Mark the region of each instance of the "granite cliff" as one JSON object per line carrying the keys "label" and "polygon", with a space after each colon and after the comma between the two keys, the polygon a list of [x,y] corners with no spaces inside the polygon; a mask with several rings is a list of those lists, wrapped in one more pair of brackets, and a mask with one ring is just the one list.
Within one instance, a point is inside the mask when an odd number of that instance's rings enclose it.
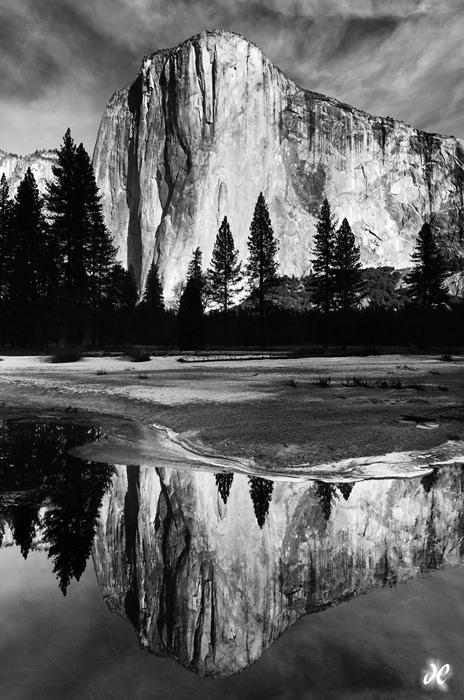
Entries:
{"label": "granite cliff", "polygon": [[462,234],[464,174],[464,143],[455,138],[425,133],[390,118],[375,117],[328,97],[301,89],[270,62],[256,46],[230,31],[211,31],[196,36],[173,48],[144,56],[139,77],[112,96],[103,116],[94,152],[94,164],[107,224],[113,233],[122,262],[132,265],[142,287],[154,255],[168,296],[177,282],[184,278],[192,251],[199,245],[208,264],[221,219],[226,215],[242,258],[246,258],[249,227],[258,194],[263,190],[280,245],[279,257],[282,273],[302,275],[310,270],[315,222],[323,197],[327,196],[339,221],[346,215],[361,247],[363,264],[408,267],[415,240],[424,219],[433,218],[445,247],[460,245]]}
{"label": "granite cliff", "polygon": [[217,475],[200,471],[118,466],[110,491],[104,497],[92,555],[100,588],[110,609],[129,620],[138,631],[140,646],[158,655],[170,656],[197,673],[220,676],[237,672],[258,659],[267,647],[301,616],[334,605],[375,588],[391,586],[432,569],[463,561],[464,510],[463,505],[464,477],[461,467],[442,468],[420,479],[385,479],[338,485],[309,481],[297,483],[246,477],[238,473]]}
{"label": "granite cliff", "polygon": [[26,156],[20,156],[8,153],[0,150],[0,175],[4,173],[8,184],[10,197],[15,195],[18,185],[23,178],[28,168],[30,168],[36,180],[40,192],[44,195],[46,187],[46,182],[53,180],[52,166],[56,164],[57,152],[53,150],[40,150]]}

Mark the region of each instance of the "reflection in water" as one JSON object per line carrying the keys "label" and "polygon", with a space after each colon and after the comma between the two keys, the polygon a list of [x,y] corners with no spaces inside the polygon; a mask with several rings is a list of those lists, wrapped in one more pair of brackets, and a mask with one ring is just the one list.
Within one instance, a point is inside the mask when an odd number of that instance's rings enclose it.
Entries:
{"label": "reflection in water", "polygon": [[215,474],[215,478],[217,487],[220,495],[224,504],[226,504],[228,499],[233,480],[234,475],[231,471],[227,473],[219,473]]}
{"label": "reflection in water", "polygon": [[116,468],[83,462],[66,455],[66,450],[84,440],[96,439],[98,431],[75,426],[67,432],[56,426],[7,424],[2,427],[3,447],[0,453],[0,508],[6,540],[15,540],[24,556],[38,543],[38,530],[48,546],[63,593],[72,578],[80,579],[91,549],[97,578],[107,606],[135,626],[142,647],[160,656],[170,656],[197,673],[216,676],[233,674],[257,660],[268,646],[301,616],[328,608],[376,588],[388,588],[424,572],[460,562],[464,552],[464,471],[454,467],[441,468],[423,479],[388,479],[349,483],[326,483],[321,481],[289,482],[239,474],[133,466]]}
{"label": "reflection in water", "polygon": [[98,439],[100,432],[97,428],[88,428],[82,426],[19,422],[6,422],[0,425],[0,516],[2,523],[0,538],[3,539],[6,524],[10,527],[13,540],[19,547],[24,558],[28,556],[40,527],[41,533],[41,542],[48,545],[48,555],[52,560],[60,588],[65,596],[71,579],[80,579],[90,555],[103,494],[109,487],[114,469],[106,465],[84,462],[67,454],[67,450],[84,442]]}
{"label": "reflection in water", "polygon": [[330,517],[332,510],[332,505],[335,500],[338,499],[338,495],[336,491],[336,485],[320,481],[316,481],[317,487],[317,492],[323,515],[326,521],[328,521]]}
{"label": "reflection in water", "polygon": [[273,487],[273,482],[267,479],[255,476],[248,476],[251,499],[253,503],[254,511],[259,527],[263,528],[269,510],[269,506],[272,499]]}
{"label": "reflection in water", "polygon": [[355,485],[274,481],[235,473],[226,498],[224,485],[231,482],[207,472],[118,466],[111,490],[105,495],[93,554],[97,577],[109,608],[130,620],[138,631],[141,646],[158,655],[173,657],[192,670],[209,675],[225,675],[238,671],[258,659],[266,648],[302,615],[328,608],[374,588],[390,587],[426,571],[461,562],[464,544],[463,471],[454,467],[441,468],[427,493],[420,479],[358,481]]}

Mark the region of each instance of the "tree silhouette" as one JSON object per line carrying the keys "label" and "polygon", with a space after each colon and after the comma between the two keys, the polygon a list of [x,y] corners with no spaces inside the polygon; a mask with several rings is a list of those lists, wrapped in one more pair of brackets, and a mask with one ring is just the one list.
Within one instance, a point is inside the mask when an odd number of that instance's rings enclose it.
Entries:
{"label": "tree silhouette", "polygon": [[194,277],[190,277],[187,282],[186,287],[181,297],[179,306],[178,317],[178,324],[179,342],[181,350],[198,350],[204,346],[205,338],[205,332],[204,311],[201,290],[198,285],[198,280]]}
{"label": "tree silhouette", "polygon": [[187,282],[192,281],[192,287],[195,287],[199,292],[203,301],[203,295],[206,283],[206,279],[202,269],[202,251],[198,246],[193,253],[192,258],[189,263],[187,273]]}
{"label": "tree silhouette", "polygon": [[346,349],[346,335],[349,311],[358,305],[363,288],[362,273],[360,258],[360,251],[348,222],[345,217],[336,233],[333,261],[336,305],[343,311],[343,348]]}
{"label": "tree silhouette", "polygon": [[9,296],[9,280],[11,276],[10,266],[11,262],[11,246],[12,242],[11,229],[12,204],[9,195],[9,188],[7,183],[5,174],[3,172],[0,182],[0,340],[4,345],[5,341],[5,328],[7,307],[7,303]]}
{"label": "tree silhouette", "polygon": [[444,281],[446,277],[446,265],[442,254],[436,242],[429,224],[425,222],[418,235],[415,251],[411,256],[414,266],[410,273],[405,278],[409,294],[414,304],[428,314],[435,306],[447,301],[447,295],[444,285]]}
{"label": "tree silhouette", "polygon": [[334,484],[324,482],[320,481],[316,481],[318,498],[320,503],[325,520],[328,521],[330,517],[334,501],[338,499],[338,495]]}
{"label": "tree silhouette", "polygon": [[253,504],[254,510],[259,527],[262,529],[265,523],[266,518],[269,511],[269,507],[272,497],[274,482],[267,479],[255,476],[248,476],[250,494]]}
{"label": "tree silhouette", "polygon": [[62,146],[58,153],[57,164],[52,168],[54,179],[48,186],[47,203],[53,232],[60,246],[60,254],[63,270],[64,313],[66,317],[66,339],[69,344],[81,344],[83,340],[84,314],[86,306],[90,307],[92,319],[92,342],[96,344],[98,328],[97,320],[104,287],[109,281],[110,272],[115,260],[116,251],[104,222],[102,208],[93,170],[89,157],[82,144],[76,147],[68,128],[64,137]]}
{"label": "tree silhouette", "polygon": [[233,472],[228,473],[219,473],[215,474],[215,479],[217,487],[224,504],[226,504],[229,496],[234,476]]}
{"label": "tree silhouette", "polygon": [[109,486],[114,470],[112,466],[84,462],[67,454],[70,448],[99,437],[98,429],[80,426],[14,422],[0,424],[0,505],[7,499],[9,503],[8,511],[15,541],[21,548],[22,555],[26,558],[31,546],[40,508],[45,505],[45,513],[42,520],[43,538],[50,545],[48,553],[53,562],[60,588],[64,595],[72,578],[79,579],[85,569],[90,553],[103,495]]}
{"label": "tree silhouette", "polygon": [[276,259],[278,248],[278,243],[274,236],[267,205],[261,191],[256,204],[248,238],[248,245],[249,255],[246,267],[251,292],[257,292],[259,301],[261,340],[262,349],[266,349],[266,311],[269,300],[269,293],[277,282],[277,275],[278,263]]}
{"label": "tree silhouette", "polygon": [[239,285],[242,278],[241,265],[238,261],[238,251],[234,246],[234,241],[227,218],[225,216],[218,232],[213,250],[211,265],[207,272],[208,286],[208,297],[218,304],[222,311],[224,320],[224,337],[226,346],[228,343],[228,310],[235,296],[241,289]]}
{"label": "tree silhouette", "polygon": [[10,282],[9,289],[11,309],[15,319],[15,342],[23,346],[39,344],[41,339],[41,319],[43,321],[44,305],[47,295],[49,264],[49,257],[46,222],[43,213],[42,200],[32,171],[28,168],[23,179],[20,183],[13,203],[11,221],[11,240],[9,272]]}
{"label": "tree silhouette", "polygon": [[337,484],[337,486],[342,495],[347,502],[349,498],[354,487],[354,482],[341,482]]}
{"label": "tree silhouette", "polygon": [[148,273],[142,303],[140,304],[138,316],[140,325],[148,342],[154,342],[158,340],[163,330],[166,314],[162,287],[158,272],[157,266],[153,259]]}
{"label": "tree silhouette", "polygon": [[314,280],[314,300],[317,306],[323,311],[324,317],[324,349],[328,348],[329,324],[329,314],[334,304],[335,284],[334,262],[335,244],[336,239],[334,218],[331,213],[330,205],[326,197],[322,205],[317,224],[317,231],[314,240],[315,258],[313,262]]}

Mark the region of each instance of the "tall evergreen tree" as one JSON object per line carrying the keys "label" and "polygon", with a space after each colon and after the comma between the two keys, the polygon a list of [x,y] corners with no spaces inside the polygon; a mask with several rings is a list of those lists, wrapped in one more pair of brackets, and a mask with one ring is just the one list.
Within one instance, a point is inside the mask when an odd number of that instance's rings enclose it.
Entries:
{"label": "tall evergreen tree", "polygon": [[201,292],[195,277],[190,277],[187,282],[186,287],[181,297],[179,306],[178,317],[178,322],[179,342],[181,350],[196,350],[204,347],[205,337],[204,310]]}
{"label": "tall evergreen tree", "polygon": [[362,271],[360,259],[360,251],[350,226],[345,217],[336,234],[333,262],[334,270],[336,303],[343,313],[343,348],[346,348],[346,333],[349,311],[358,305],[363,286],[362,279]]}
{"label": "tall evergreen tree", "polygon": [[82,144],[76,147],[68,128],[64,137],[62,146],[58,153],[58,163],[53,168],[54,180],[48,186],[47,203],[51,218],[53,233],[59,242],[63,271],[64,310],[67,317],[67,342],[81,344],[83,340],[85,310],[89,308],[92,320],[92,342],[96,344],[98,328],[97,320],[103,294],[103,289],[110,281],[110,272],[115,260],[115,249],[112,244],[110,235],[104,224],[103,216],[100,200],[90,159]]}
{"label": "tall evergreen tree", "polygon": [[6,315],[9,284],[9,267],[11,260],[10,252],[12,239],[11,234],[11,223],[12,203],[9,196],[9,189],[5,175],[3,172],[0,182],[0,340],[3,346],[5,342],[5,333]]}
{"label": "tall evergreen tree", "polygon": [[429,223],[424,223],[419,233],[415,249],[411,257],[414,266],[410,273],[405,277],[409,294],[414,304],[428,315],[433,307],[447,301],[447,295],[444,285],[446,274],[446,266],[444,258],[436,242]]}
{"label": "tall evergreen tree", "polygon": [[164,314],[165,310],[163,291],[157,268],[153,258],[147,277],[146,284],[143,298],[143,302],[154,316],[161,316]]}
{"label": "tall evergreen tree", "polygon": [[141,304],[137,307],[136,314],[136,318],[137,342],[152,343],[159,343],[163,336],[165,327],[166,315],[162,285],[159,276],[157,267],[153,258],[147,277],[143,298]]}
{"label": "tall evergreen tree", "polygon": [[22,346],[43,344],[42,330],[45,301],[47,297],[49,259],[47,245],[47,229],[43,211],[43,205],[34,176],[29,167],[20,183],[13,203],[11,221],[11,233],[10,262],[9,266],[10,278],[9,292],[12,314],[14,318],[14,343]]}
{"label": "tall evergreen tree", "polygon": [[193,253],[192,258],[189,263],[187,273],[187,281],[192,280],[194,286],[199,290],[200,294],[203,294],[205,286],[206,281],[205,276],[202,270],[202,251],[198,246]]}
{"label": "tall evergreen tree", "polygon": [[104,222],[99,192],[95,180],[94,170],[88,154],[81,143],[76,150],[76,167],[78,175],[77,181],[82,207],[83,242],[82,251],[84,258],[84,265],[87,278],[89,299],[91,310],[92,328],[91,341],[93,346],[98,345],[99,321],[99,315],[104,294],[110,283],[111,271],[115,262],[116,250]]}
{"label": "tall evergreen tree", "polygon": [[428,328],[430,315],[434,307],[446,302],[448,296],[444,284],[446,276],[446,266],[444,258],[436,242],[429,224],[424,223],[418,235],[415,249],[411,257],[414,265],[410,273],[405,276],[408,293],[413,303],[421,312],[421,323],[422,327],[420,344],[423,348],[427,343]]}
{"label": "tall evergreen tree", "polygon": [[208,285],[208,296],[221,307],[224,319],[224,334],[225,344],[228,345],[228,313],[230,305],[237,294],[241,290],[240,283],[242,278],[241,265],[238,261],[238,251],[234,245],[234,241],[227,218],[225,216],[218,232],[212,254],[211,266],[207,271]]}
{"label": "tall evergreen tree", "polygon": [[334,265],[335,237],[335,224],[327,198],[325,198],[322,205],[317,225],[317,231],[315,237],[315,252],[316,256],[313,262],[314,278],[314,298],[317,305],[323,312],[324,316],[324,347],[326,350],[328,346],[329,324],[329,314],[333,305],[335,284]]}
{"label": "tall evergreen tree", "polygon": [[258,293],[259,302],[262,350],[266,348],[266,310],[269,300],[269,293],[276,284],[278,264],[276,257],[278,249],[278,243],[274,236],[267,205],[261,191],[256,204],[248,240],[249,255],[246,268],[251,291]]}

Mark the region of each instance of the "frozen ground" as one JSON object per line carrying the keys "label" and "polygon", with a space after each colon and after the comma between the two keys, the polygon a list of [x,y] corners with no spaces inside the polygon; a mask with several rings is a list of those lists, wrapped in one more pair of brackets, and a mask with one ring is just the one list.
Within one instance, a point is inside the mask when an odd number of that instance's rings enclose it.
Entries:
{"label": "frozen ground", "polygon": [[[202,459],[213,459],[215,468],[231,468],[297,478],[310,473],[314,478],[364,478],[368,475],[404,474],[406,466],[413,471],[452,457],[453,461],[464,461],[460,443],[464,438],[464,364],[462,360],[443,362],[436,356],[407,356],[393,355],[362,358],[318,358],[233,361],[181,364],[174,357],[154,358],[145,363],[134,363],[124,358],[86,358],[73,364],[53,364],[41,357],[4,357],[0,364],[1,417],[34,412],[49,416],[90,417],[107,429],[108,438],[104,447],[109,458],[120,463],[153,462],[159,452],[159,435],[152,425],[165,426],[176,433],[176,460],[187,465],[199,460],[192,456],[198,452]],[[446,444],[446,448],[429,454],[431,448]],[[169,443],[165,456],[173,445]]]}

